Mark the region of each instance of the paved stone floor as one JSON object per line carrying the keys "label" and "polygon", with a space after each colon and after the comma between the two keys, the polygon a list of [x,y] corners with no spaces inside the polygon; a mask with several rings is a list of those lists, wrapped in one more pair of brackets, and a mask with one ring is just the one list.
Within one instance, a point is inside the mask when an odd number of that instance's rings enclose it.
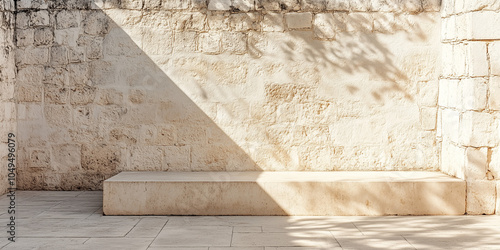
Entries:
{"label": "paved stone floor", "polygon": [[[102,192],[63,192],[41,191],[17,191],[16,196],[16,234],[18,238],[15,243],[8,243],[6,229],[0,241],[1,249],[147,249],[216,250],[225,249],[234,250],[337,249],[500,249],[500,216],[437,216],[341,217],[291,217],[241,216],[102,216]],[[4,194],[0,199],[0,215],[3,226],[9,222],[7,213],[8,199]]]}

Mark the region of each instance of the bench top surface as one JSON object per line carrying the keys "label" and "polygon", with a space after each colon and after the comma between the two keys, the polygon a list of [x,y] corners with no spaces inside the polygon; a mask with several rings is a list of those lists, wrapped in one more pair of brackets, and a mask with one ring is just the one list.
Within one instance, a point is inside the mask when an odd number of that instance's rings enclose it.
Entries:
{"label": "bench top surface", "polygon": [[122,172],[106,180],[105,182],[335,182],[339,181],[354,182],[463,182],[463,180],[438,172],[418,171],[349,171],[315,172],[254,172],[153,172]]}

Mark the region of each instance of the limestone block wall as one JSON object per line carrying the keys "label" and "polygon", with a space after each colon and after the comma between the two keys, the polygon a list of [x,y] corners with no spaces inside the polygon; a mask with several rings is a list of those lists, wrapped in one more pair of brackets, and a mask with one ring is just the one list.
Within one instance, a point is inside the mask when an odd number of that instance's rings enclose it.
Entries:
{"label": "limestone block wall", "polygon": [[19,152],[19,187],[25,189],[99,189],[103,179],[126,170],[205,171],[292,170],[298,171],[373,170],[439,170],[439,146],[436,126],[440,56],[440,0],[388,1],[238,0],[151,0],[61,1],[23,0],[17,2],[16,49]]}
{"label": "limestone block wall", "polygon": [[2,0],[0,3],[0,143],[0,193],[4,194],[9,186],[7,179],[8,169],[8,133],[16,133],[16,108],[14,94],[15,66],[14,59],[15,46],[14,45],[14,23],[15,19],[14,10],[14,1]]}
{"label": "limestone block wall", "polygon": [[495,204],[497,196],[500,171],[500,32],[497,28],[500,24],[500,1],[491,0],[467,1],[445,0],[442,7],[442,41],[443,65],[441,77],[439,84],[439,117],[438,134],[442,139],[442,158],[441,167],[442,171],[460,178],[467,180],[467,214],[493,214],[500,207]]}

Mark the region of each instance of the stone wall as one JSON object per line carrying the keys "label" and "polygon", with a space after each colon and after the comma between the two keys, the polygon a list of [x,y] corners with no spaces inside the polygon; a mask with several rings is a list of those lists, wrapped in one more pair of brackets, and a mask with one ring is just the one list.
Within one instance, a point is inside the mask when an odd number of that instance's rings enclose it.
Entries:
{"label": "stone wall", "polygon": [[[442,140],[442,154],[441,171],[467,180],[467,214],[495,214],[495,199],[498,193],[500,170],[500,30],[495,27],[500,27],[500,2],[493,0],[461,1],[456,0],[444,0],[442,8],[442,41],[443,65],[441,77],[439,84],[439,118],[438,135]],[[500,201],[496,201],[497,212]]]}
{"label": "stone wall", "polygon": [[440,144],[436,141],[436,128],[441,22],[438,0],[383,1],[239,0],[190,0],[101,1],[23,0],[17,2],[16,45],[19,157],[19,188],[48,190],[100,189],[102,180],[121,171],[134,170],[201,171],[293,170],[438,170]]}
{"label": "stone wall", "polygon": [[14,54],[15,50],[14,41],[14,23],[15,19],[14,14],[14,2],[9,0],[2,0],[0,3],[0,143],[0,193],[4,194],[9,186],[10,186],[7,181],[8,167],[8,146],[7,142],[9,133],[16,133],[16,108],[14,96],[15,65],[14,61],[15,59]]}

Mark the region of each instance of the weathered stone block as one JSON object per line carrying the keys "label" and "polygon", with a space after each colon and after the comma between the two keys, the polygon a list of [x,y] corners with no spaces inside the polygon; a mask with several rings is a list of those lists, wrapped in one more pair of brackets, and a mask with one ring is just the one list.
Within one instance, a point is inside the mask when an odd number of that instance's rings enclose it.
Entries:
{"label": "weathered stone block", "polygon": [[469,76],[487,76],[488,74],[489,68],[486,49],[486,43],[482,42],[471,42],[466,45],[467,55],[466,53],[467,63],[467,71]]}
{"label": "weathered stone block", "polygon": [[191,8],[194,10],[200,10],[207,9],[208,5],[208,1],[206,0],[191,0]]}
{"label": "weathered stone block", "polygon": [[123,103],[123,93],[120,91],[116,89],[98,89],[97,92],[96,103],[100,105],[113,105],[111,104],[122,105]]}
{"label": "weathered stone block", "polygon": [[232,9],[235,10],[246,12],[250,11],[255,9],[254,2],[254,0],[232,0]]}
{"label": "weathered stone block", "polygon": [[143,51],[149,55],[166,55],[171,54],[172,50],[172,46],[174,38],[173,32],[162,28],[160,29],[154,29],[148,28],[143,30],[143,39],[142,41]]}
{"label": "weathered stone block", "polygon": [[207,23],[210,30],[229,30],[229,13],[225,12],[221,13],[217,12],[211,12],[207,14]]}
{"label": "weathered stone block", "polygon": [[441,171],[455,177],[463,179],[465,178],[465,148],[458,147],[449,141],[445,140],[442,142],[441,163]]}
{"label": "weathered stone block", "polygon": [[438,90],[439,86],[437,81],[427,81],[423,82],[418,82],[418,101],[419,105],[424,106],[430,106],[428,107],[436,106],[438,102]]}
{"label": "weathered stone block", "polygon": [[462,145],[476,147],[483,147],[487,146],[491,147],[495,145],[499,140],[498,133],[495,133],[495,119],[493,115],[488,113],[483,113],[471,111],[463,112],[460,123],[460,141]]}
{"label": "weathered stone block", "polygon": [[364,12],[366,11],[370,11],[372,7],[371,5],[371,1],[369,0],[349,0],[349,6],[351,11],[360,11]]}
{"label": "weathered stone block", "polygon": [[487,99],[488,85],[485,79],[481,78],[468,78],[460,80],[461,103],[462,108],[468,110],[473,110],[480,111],[486,109]]}
{"label": "weathered stone block", "polygon": [[51,150],[52,160],[51,164],[51,168],[58,173],[66,173],[74,171],[80,170],[81,166],[81,146],[77,144],[55,144],[57,145],[52,145]]}
{"label": "weathered stone block", "polygon": [[33,26],[47,26],[50,24],[50,20],[48,11],[46,10],[42,10],[38,11],[34,11],[30,13],[30,24]]}
{"label": "weathered stone block", "polygon": [[60,86],[64,86],[68,84],[68,76],[67,71],[65,68],[53,67],[45,67],[44,70],[45,70],[44,74],[43,83],[46,84],[50,84]]}
{"label": "weathered stone block", "polygon": [[170,11],[146,11],[148,12],[141,13],[141,18],[142,17],[140,22],[141,26],[146,27],[151,27],[169,29],[172,27],[173,20],[171,20],[172,14]]}
{"label": "weathered stone block", "polygon": [[181,145],[187,145],[198,144],[200,145],[208,143],[207,134],[206,128],[202,128],[193,126],[181,126],[177,128],[177,142]]}
{"label": "weathered stone block", "polygon": [[72,121],[71,110],[68,106],[60,105],[45,105],[44,112],[45,117],[47,121],[50,125],[53,125],[63,127],[67,127],[71,126]]}
{"label": "weathered stone block", "polygon": [[442,111],[442,136],[446,139],[455,143],[459,142],[460,117],[460,113],[458,111],[446,109]]}
{"label": "weathered stone block", "polygon": [[44,78],[44,74],[45,72],[43,66],[27,66],[22,68],[18,69],[17,77],[17,81],[25,85],[41,85],[42,82]]}
{"label": "weathered stone block", "polygon": [[27,165],[31,168],[46,168],[50,167],[51,163],[50,159],[50,152],[49,152],[45,150],[37,149],[33,149],[29,154],[30,159]]}
{"label": "weathered stone block", "polygon": [[30,20],[29,13],[27,12],[19,12],[16,16],[16,28],[21,29],[25,29],[29,27],[29,18]]}
{"label": "weathered stone block", "polygon": [[219,54],[221,50],[221,34],[219,33],[203,33],[199,34],[199,45],[200,51],[205,53],[208,54]]}
{"label": "weathered stone block", "polygon": [[330,0],[326,1],[326,8],[327,10],[342,11],[349,11],[350,9],[350,2],[352,1],[346,0]]}
{"label": "weathered stone block", "polygon": [[304,85],[288,84],[271,84],[266,86],[266,97],[269,102],[275,102],[279,103],[284,102],[305,102],[313,98],[313,93],[309,87]]}
{"label": "weathered stone block", "polygon": [[66,87],[59,86],[54,84],[45,84],[44,87],[44,95],[45,99],[43,100],[47,103],[58,104],[63,104],[68,103],[69,97],[69,89]]}
{"label": "weathered stone block", "polygon": [[331,162],[331,159],[335,157],[330,147],[320,146],[300,146],[298,152],[299,156],[300,164],[304,170],[309,171],[313,169],[316,171],[331,171],[335,169]]}
{"label": "weathered stone block", "polygon": [[76,11],[62,10],[56,14],[56,29],[60,29],[75,28],[79,26],[80,16],[80,12]]}
{"label": "weathered stone block", "polygon": [[43,88],[42,86],[38,86],[22,85],[24,86],[19,86],[17,90],[17,100],[20,102],[41,102],[42,100],[43,92]]}
{"label": "weathered stone block", "polygon": [[191,171],[190,164],[191,166],[190,157],[190,146],[168,146],[163,148],[164,150],[164,169],[172,171]]}
{"label": "weathered stone block", "polygon": [[37,28],[34,32],[34,45],[37,46],[44,45],[48,45],[52,44],[54,40],[54,36],[53,31],[51,28]]}
{"label": "weathered stone block", "polygon": [[144,6],[142,7],[146,10],[152,10],[159,9],[162,5],[162,0],[146,0],[148,1],[144,1]]}
{"label": "weathered stone block", "polygon": [[491,74],[494,75],[500,76],[500,41],[496,42],[493,42],[489,44],[488,49],[488,53],[490,57]]}
{"label": "weathered stone block", "polygon": [[284,30],[283,15],[280,13],[268,13],[263,16],[262,25],[262,29],[263,31],[278,32],[283,32]]}
{"label": "weathered stone block", "polygon": [[153,137],[151,142],[157,145],[172,146],[176,144],[177,142],[177,128],[173,125],[165,124],[167,125],[157,125],[156,128],[156,134],[154,139]]}
{"label": "weathered stone block", "polygon": [[314,32],[315,37],[328,40],[335,39],[336,33],[335,25],[336,23],[333,14],[329,13],[319,13],[315,15],[313,24]]}
{"label": "weathered stone block", "polygon": [[24,29],[20,29],[16,31],[17,39],[17,46],[19,47],[23,47],[33,45],[34,41],[34,31],[33,29],[29,29],[23,30]]}
{"label": "weathered stone block", "polygon": [[301,3],[301,10],[304,11],[309,11],[320,12],[325,10],[326,8],[327,0],[302,0]]}
{"label": "weathered stone block", "polygon": [[256,0],[256,5],[257,9],[264,9],[270,11],[276,11],[280,10],[295,11],[300,10],[300,1],[296,0]]}
{"label": "weathered stone block", "polygon": [[162,0],[162,4],[161,4],[163,9],[172,10],[180,10],[187,9],[189,6],[189,0]]}
{"label": "weathered stone block", "polygon": [[453,50],[451,59],[452,73],[453,76],[465,76],[467,73],[467,50],[464,44],[458,44],[452,46]]}
{"label": "weathered stone block", "polygon": [[492,214],[495,212],[496,200],[496,181],[491,181],[484,180],[480,181],[467,181],[467,203],[466,211],[469,215]]}
{"label": "weathered stone block", "polygon": [[468,37],[472,39],[482,40],[487,39],[500,39],[500,29],[492,29],[489,27],[496,27],[500,26],[500,16],[497,12],[491,11],[482,11],[480,12],[475,12],[467,13],[467,23]]}
{"label": "weathered stone block", "polygon": [[498,180],[500,176],[500,147],[495,147],[491,149],[490,154],[490,160],[489,164],[488,169],[491,173],[493,175],[494,179]]}
{"label": "weathered stone block", "polygon": [[197,33],[195,32],[175,32],[174,36],[175,38],[174,42],[173,47],[174,52],[196,52],[197,50],[197,43],[196,45],[197,37]]}
{"label": "weathered stone block", "polygon": [[191,171],[224,171],[228,164],[229,154],[235,150],[229,146],[221,145],[211,145],[206,145],[202,146],[200,145],[192,146],[191,151]]}
{"label": "weathered stone block", "polygon": [[75,106],[72,110],[73,121],[73,125],[78,128],[85,127],[91,127],[93,123],[95,123],[96,122],[94,108],[93,110],[90,106],[86,105],[87,106]]}
{"label": "weathered stone block", "polygon": [[32,64],[30,65],[39,64],[46,64],[48,61],[49,56],[48,53],[48,48],[38,48],[28,47],[28,48],[16,50],[16,63],[19,64]]}
{"label": "weathered stone block", "polygon": [[[102,57],[103,55],[103,47],[104,39],[101,37],[97,37],[94,39],[90,40],[90,42],[85,45],[86,57],[89,59],[98,59]],[[118,51],[120,49],[119,47]]]}
{"label": "weathered stone block", "polygon": [[288,29],[293,30],[303,30],[310,29],[312,26],[312,13],[285,13],[285,18]]}
{"label": "weathered stone block", "polygon": [[83,47],[70,47],[68,51],[68,59],[70,63],[77,63],[85,61],[85,48]]}
{"label": "weathered stone block", "polygon": [[439,106],[446,107],[456,108],[459,107],[460,98],[459,89],[459,80],[441,79],[439,81],[439,98],[438,100]]}
{"label": "weathered stone block", "polygon": [[[108,136],[110,141],[122,145],[135,145],[138,141],[138,133],[137,128],[133,127],[118,127],[110,130]],[[108,124],[112,124],[120,120],[127,112],[127,110],[114,105],[110,105],[103,108],[102,113],[103,122]]]}
{"label": "weathered stone block", "polygon": [[247,36],[245,33],[233,32],[224,32],[222,35],[222,51],[237,54],[245,54],[247,50]]}
{"label": "weathered stone block", "polygon": [[138,104],[143,103],[145,98],[146,98],[144,91],[137,89],[131,89],[133,90],[129,90],[128,98],[131,103]]}
{"label": "weathered stone block", "polygon": [[424,107],[420,108],[420,121],[422,129],[427,130],[434,130],[436,127],[437,112],[437,108],[433,107]]}
{"label": "weathered stone block", "polygon": [[83,29],[86,34],[93,35],[100,35],[100,36],[104,35],[108,33],[110,27],[108,18],[103,12],[97,11],[91,11],[86,14],[83,18]]}
{"label": "weathered stone block", "polygon": [[120,0],[120,7],[124,9],[141,10],[143,6],[143,0]]}
{"label": "weathered stone block", "polygon": [[489,10],[496,10],[500,9],[500,2],[497,0],[478,0],[474,1],[465,1],[464,10],[469,12],[470,11]]}
{"label": "weathered stone block", "polygon": [[229,18],[229,25],[231,29],[232,30],[245,32],[243,31],[257,30],[260,28],[259,19],[260,19],[258,14],[250,13],[240,13],[236,14],[231,14]]}
{"label": "weathered stone block", "polygon": [[489,103],[489,108],[493,110],[500,110],[500,77],[495,76],[491,76],[489,80],[489,97],[488,99]]}
{"label": "weathered stone block", "polygon": [[486,178],[486,173],[488,165],[488,148],[485,147],[481,148],[476,148],[469,147],[466,148],[465,163],[465,180],[482,180]]}
{"label": "weathered stone block", "polygon": [[67,64],[68,62],[68,52],[66,47],[62,46],[54,46],[50,48],[50,63],[53,65]]}
{"label": "weathered stone block", "polygon": [[60,45],[64,45],[72,47],[76,47],[78,41],[80,29],[78,28],[72,28],[68,29],[56,30],[54,32],[54,40],[56,44]]}
{"label": "weathered stone block", "polygon": [[178,30],[203,31],[204,31],[206,26],[207,19],[205,14],[201,13],[187,13],[177,12],[172,14],[172,20],[174,20],[172,24],[175,29]]}
{"label": "weathered stone block", "polygon": [[96,93],[96,89],[97,88],[86,85],[81,84],[72,88],[70,94],[70,103],[74,105],[84,105],[92,103],[94,101]]}
{"label": "weathered stone block", "polygon": [[209,10],[214,10],[219,11],[230,10],[231,8],[231,0],[209,0],[208,7]]}
{"label": "weathered stone block", "polygon": [[115,145],[101,144],[86,144],[82,145],[81,152],[81,168],[86,171],[90,171],[102,173],[114,173],[120,167],[121,163],[121,151],[119,147]]}
{"label": "weathered stone block", "polygon": [[129,165],[126,170],[144,171],[165,170],[163,164],[163,151],[161,147],[155,146],[133,146],[128,149],[128,156],[127,154]]}

